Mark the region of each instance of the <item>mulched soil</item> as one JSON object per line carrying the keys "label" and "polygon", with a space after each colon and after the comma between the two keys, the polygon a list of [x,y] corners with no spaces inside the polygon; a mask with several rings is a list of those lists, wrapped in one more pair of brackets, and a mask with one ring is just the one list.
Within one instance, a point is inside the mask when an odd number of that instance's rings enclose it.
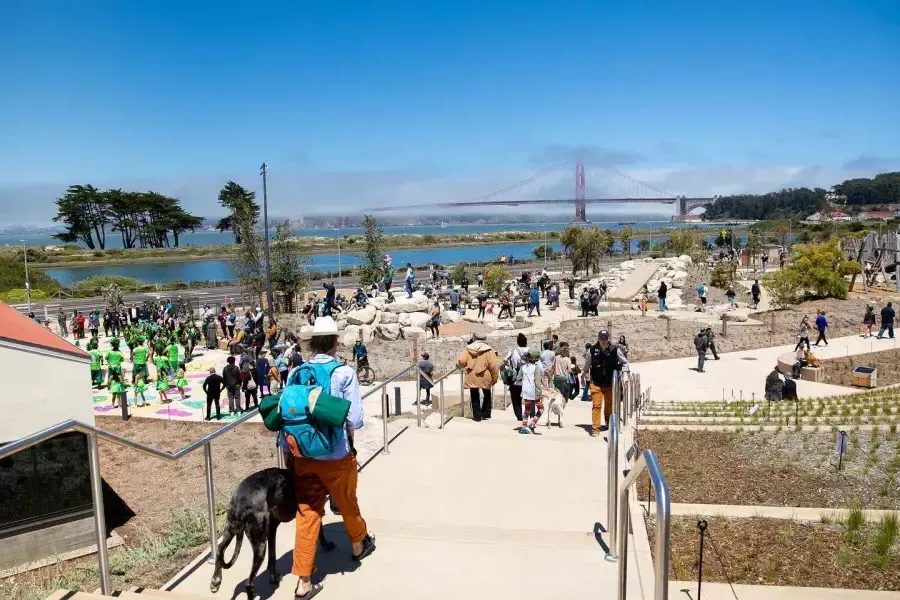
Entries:
{"label": "mulched soil", "polygon": [[[652,449],[656,453],[670,488],[672,502],[681,503],[847,508],[857,503],[864,508],[881,509],[900,509],[900,493],[896,473],[900,466],[900,439],[896,433],[880,432],[874,452],[871,432],[850,431],[850,454],[844,458],[841,471],[837,472],[836,439],[833,432],[795,432],[787,429],[779,433],[754,431],[737,432],[681,431],[650,430],[638,432],[641,449]],[[641,482],[638,486],[639,498],[646,500],[648,487]]]}
{"label": "mulched soil", "polygon": [[[736,584],[879,590],[900,590],[900,555],[896,544],[883,562],[877,564],[872,542],[878,526],[874,524],[865,525],[858,534],[850,534],[843,524],[803,523],[758,517],[743,519],[707,517],[708,527],[704,547],[703,580]],[[698,517],[674,517],[671,522],[671,557],[669,578],[681,581],[696,581],[698,572],[699,542]],[[648,531],[651,541],[651,550],[656,551],[653,542],[655,514],[648,518]]]}
{"label": "mulched soil", "polygon": [[[821,362],[831,380],[832,384],[852,387],[851,380],[852,371],[859,366],[864,366],[877,368],[877,386],[881,387],[900,383],[900,350],[888,350],[881,352],[876,352],[848,357],[824,360]],[[893,348],[893,340],[878,340],[873,337],[872,342],[874,348]]]}
{"label": "mulched soil", "polygon": [[[202,449],[174,463],[165,461],[100,439],[100,461],[103,478],[134,514],[127,522],[115,529],[128,545],[140,545],[148,534],[164,537],[168,533],[174,509],[186,508],[206,511],[206,488]],[[217,505],[226,507],[233,490],[244,477],[259,469],[276,465],[273,436],[261,423],[245,423],[212,443]],[[125,422],[116,416],[96,416],[98,427],[167,451],[175,451],[219,428],[221,424],[134,417]],[[113,575],[113,588],[127,589],[133,586],[158,588],[196,557],[201,547],[182,551],[179,555],[130,573],[127,580]],[[0,582],[0,598],[23,597],[24,588],[15,586],[9,579]],[[66,564],[86,567],[96,565],[96,557],[90,556],[72,561]],[[26,581],[40,578],[42,573],[32,572],[18,576],[20,586]],[[55,567],[46,567],[44,580],[50,579]],[[107,505],[107,519],[117,519],[109,513],[112,509]]]}

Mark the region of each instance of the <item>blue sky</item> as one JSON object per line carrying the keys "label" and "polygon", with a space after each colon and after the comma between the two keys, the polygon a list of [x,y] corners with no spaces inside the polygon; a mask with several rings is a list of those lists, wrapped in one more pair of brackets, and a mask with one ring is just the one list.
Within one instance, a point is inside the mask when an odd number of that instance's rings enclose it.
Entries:
{"label": "blue sky", "polygon": [[[292,217],[341,206],[349,211],[378,204],[463,199],[503,187],[563,158],[584,159],[590,188],[614,189],[626,185],[601,167],[611,165],[672,192],[693,195],[765,191],[786,185],[832,185],[847,177],[900,168],[900,3],[893,0],[757,2],[671,1],[587,2],[499,1],[190,2],[36,1],[6,5],[0,28],[0,211],[9,222],[46,222],[53,216],[53,198],[70,183],[158,190],[180,196],[186,207],[201,214],[217,214],[215,192],[228,177],[257,189],[259,163],[268,161],[273,212]],[[534,188],[515,193],[534,196],[573,187],[569,164]]]}

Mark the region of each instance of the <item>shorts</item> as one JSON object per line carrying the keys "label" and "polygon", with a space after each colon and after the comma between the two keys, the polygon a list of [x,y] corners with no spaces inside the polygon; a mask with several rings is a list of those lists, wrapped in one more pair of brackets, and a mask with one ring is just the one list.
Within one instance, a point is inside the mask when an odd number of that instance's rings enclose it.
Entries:
{"label": "shorts", "polygon": [[700,300],[703,305],[707,304],[707,297],[701,297]]}

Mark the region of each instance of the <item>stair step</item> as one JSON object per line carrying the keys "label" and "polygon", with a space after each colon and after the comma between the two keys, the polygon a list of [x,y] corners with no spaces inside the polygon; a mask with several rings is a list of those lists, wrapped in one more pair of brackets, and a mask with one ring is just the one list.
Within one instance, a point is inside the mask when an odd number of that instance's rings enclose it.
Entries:
{"label": "stair step", "polygon": [[123,598],[129,600],[212,600],[212,596],[202,596],[194,594],[188,594],[152,589],[140,589],[120,593],[119,598]]}
{"label": "stair step", "polygon": [[49,600],[109,600],[109,597],[98,594],[83,592],[75,592],[67,590],[58,590],[46,599]]}

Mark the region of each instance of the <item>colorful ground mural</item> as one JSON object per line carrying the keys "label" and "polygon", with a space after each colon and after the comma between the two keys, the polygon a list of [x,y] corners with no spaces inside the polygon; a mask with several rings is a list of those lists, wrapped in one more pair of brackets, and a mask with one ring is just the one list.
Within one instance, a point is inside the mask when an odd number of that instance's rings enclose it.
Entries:
{"label": "colorful ground mural", "polygon": [[[148,404],[137,407],[134,388],[130,383],[133,365],[127,358],[123,365],[125,369],[125,379],[129,384],[126,389],[126,397],[130,415],[134,416],[175,420],[201,420],[205,418],[206,399],[202,386],[210,367],[214,366],[220,375],[226,363],[228,353],[223,350],[209,350],[204,347],[197,347],[190,361],[184,363],[189,386],[185,389],[185,397],[181,398],[172,378],[167,394],[169,402],[162,403],[155,388],[156,370],[154,364],[148,364],[150,379],[144,398]],[[120,407],[113,408],[111,402],[111,394],[105,386],[93,389],[93,406],[95,414],[107,414],[118,415],[121,411]],[[223,390],[221,403],[222,421],[234,420],[240,416],[239,412],[229,413],[227,397]],[[110,349],[107,339],[101,337],[99,350],[106,351]],[[106,370],[104,365],[103,380],[105,385],[106,379]],[[183,348],[180,360],[184,361]],[[213,419],[215,419],[215,408],[213,407]]]}

